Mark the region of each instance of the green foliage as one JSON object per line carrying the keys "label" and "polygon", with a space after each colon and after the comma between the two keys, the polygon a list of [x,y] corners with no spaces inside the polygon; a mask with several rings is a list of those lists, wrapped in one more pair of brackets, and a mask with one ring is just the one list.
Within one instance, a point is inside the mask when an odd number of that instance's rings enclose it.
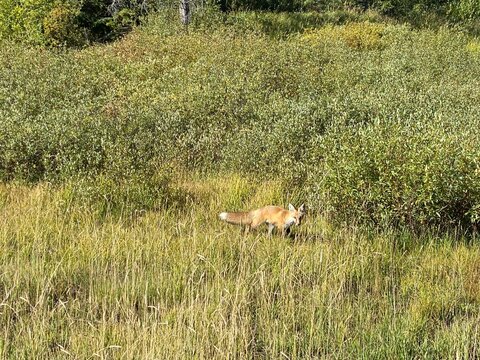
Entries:
{"label": "green foliage", "polygon": [[344,10],[354,8],[365,10],[370,9],[374,9],[386,14],[414,19],[419,16],[429,13],[436,13],[451,16],[451,20],[463,20],[480,17],[478,1],[474,0],[369,0],[297,0],[293,1],[277,0],[219,0],[218,3],[223,10],[231,11],[254,10],[289,11],[309,10],[314,9],[322,11],[335,10]]}
{"label": "green foliage", "polygon": [[0,3],[0,37],[12,38],[17,40],[26,39],[31,42],[40,44],[43,40],[43,31],[42,27],[44,18],[51,10],[54,6],[55,0],[24,0],[20,1],[2,0]]}
{"label": "green foliage", "polygon": [[[211,19],[224,17],[228,22],[249,30],[259,30],[276,36],[280,36],[329,23],[339,24],[349,21],[372,20],[377,21],[386,16],[408,21],[415,25],[428,26],[450,23],[462,23],[467,30],[473,33],[478,33],[478,23],[480,16],[480,4],[474,0],[443,0],[439,2],[431,0],[353,0],[349,1],[331,0],[326,1],[304,0],[287,1],[283,0],[211,0],[195,6],[193,22],[201,26],[207,24],[212,25]],[[175,14],[175,23],[179,22],[176,2],[171,0],[165,1],[152,0],[144,1],[128,0],[109,2],[102,0],[23,0],[15,2],[8,0],[0,0],[0,38],[7,38],[32,44],[79,47],[97,41],[103,42],[113,40],[128,33],[131,29],[145,19],[146,15],[160,10],[160,13],[167,11]],[[219,9],[229,13],[221,16]],[[284,13],[275,14],[264,10]],[[178,26],[169,22],[170,26]]]}
{"label": "green foliage", "polygon": [[311,1],[299,0],[231,0],[218,0],[217,3],[223,11],[261,10],[280,11],[297,11],[301,9],[306,5],[311,3]]}
{"label": "green foliage", "polygon": [[348,10],[344,10],[317,12],[284,12],[280,13],[264,12],[239,12],[231,13],[227,16],[226,23],[233,25],[238,29],[242,29],[245,31],[250,31],[267,34],[276,37],[283,37],[290,34],[299,33],[304,31],[322,27],[328,24],[343,24],[353,22],[360,22],[364,21],[377,22],[386,21],[376,12],[371,11],[363,12]]}
{"label": "green foliage", "polygon": [[404,224],[470,224],[478,221],[479,197],[475,179],[478,175],[478,141],[473,130],[478,128],[478,98],[479,61],[476,40],[452,31],[417,31],[405,26],[363,22],[321,27],[285,37],[273,38],[237,25],[209,27],[193,24],[188,33],[168,22],[168,17],[151,18],[148,26],[111,45],[94,47],[78,51],[52,52],[26,48],[8,42],[0,56],[0,113],[0,175],[2,180],[22,179],[29,182],[48,181],[63,182],[75,177],[104,177],[128,183],[134,174],[154,174],[168,164],[177,169],[209,173],[238,172],[260,179],[273,178],[282,182],[295,198],[308,198],[312,209],[329,209],[340,218]]}
{"label": "green foliage", "polygon": [[[0,297],[1,358],[114,357],[135,358],[378,358],[479,358],[480,254],[478,243],[458,235],[431,236],[426,226],[478,225],[480,218],[479,158],[480,48],[478,39],[449,30],[429,31],[367,21],[333,26],[280,14],[271,27],[239,21],[220,26],[216,12],[207,14],[204,23],[194,22],[187,32],[163,13],[116,43],[77,50],[52,51],[0,40]],[[252,209],[270,203],[280,204],[307,202],[310,214],[293,239],[265,238],[261,231],[244,240],[237,229],[218,221],[219,211]],[[426,230],[420,237],[408,231],[365,232],[352,226],[335,228],[322,214],[348,221],[405,225]],[[48,22],[54,46],[63,44],[63,36],[75,36],[63,31],[66,23],[73,27],[77,7],[56,8]],[[131,19],[128,10],[123,13],[127,25]],[[275,15],[260,14],[259,18],[275,19]]]}
{"label": "green foliage", "polygon": [[387,28],[385,25],[367,22],[360,23],[350,23],[342,27],[338,27],[326,26],[320,29],[308,30],[301,36],[301,40],[306,42],[312,45],[316,45],[320,42],[329,37],[343,40],[351,48],[359,50],[365,50],[380,49],[384,44],[382,38]]}
{"label": "green foliage", "polygon": [[325,141],[325,161],[323,186],[326,196],[337,215],[360,222],[365,220],[380,223],[406,224],[412,226],[434,224],[446,227],[460,223],[466,226],[479,221],[480,186],[477,180],[480,169],[480,148],[471,145],[480,141],[474,120],[466,126],[431,118],[428,122],[399,121],[398,123],[377,123],[357,129],[344,129],[330,134]]}
{"label": "green foliage", "polygon": [[66,1],[52,0],[24,0],[15,2],[7,0],[2,0],[0,3],[0,38],[10,38],[22,42],[33,44],[44,44],[54,46],[63,45],[76,46],[83,45],[87,41],[86,30],[79,26],[78,19],[83,2],[79,0]]}
{"label": "green foliage", "polygon": [[90,42],[112,40],[130,31],[132,27],[138,23],[140,18],[156,6],[156,1],[147,1],[143,6],[135,1],[122,1],[117,8],[109,8],[110,2],[102,0],[24,0],[18,1],[0,0],[0,38],[8,38],[25,43],[55,46],[64,46],[77,47],[82,46]]}
{"label": "green foliage", "polygon": [[68,5],[58,5],[52,8],[43,20],[43,34],[46,44],[52,46],[59,46],[63,45],[76,46],[82,45],[86,40],[79,28],[76,20],[79,14],[79,9]]}
{"label": "green foliage", "polygon": [[450,17],[456,20],[463,21],[473,21],[471,20],[478,21],[480,18],[480,2],[473,0],[459,0],[452,2],[449,6],[448,10]]}

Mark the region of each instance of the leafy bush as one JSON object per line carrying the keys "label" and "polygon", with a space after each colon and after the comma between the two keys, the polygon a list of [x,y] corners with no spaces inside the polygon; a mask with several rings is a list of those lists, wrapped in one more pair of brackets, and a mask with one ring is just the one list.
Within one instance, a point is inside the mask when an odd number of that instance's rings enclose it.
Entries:
{"label": "leafy bush", "polygon": [[474,0],[369,0],[297,0],[293,1],[277,0],[234,0],[232,1],[221,0],[217,1],[223,11],[261,10],[280,11],[285,11],[316,10],[322,12],[336,10],[346,10],[350,9],[367,10],[376,10],[383,14],[416,22],[430,18],[435,15],[439,15],[451,21],[462,21],[478,19],[480,16],[480,6],[478,1]]}
{"label": "leafy bush", "polygon": [[36,43],[43,43],[43,31],[42,27],[44,18],[51,10],[54,6],[54,0],[24,0],[20,1],[2,0],[0,3],[0,38],[4,37]]}
{"label": "leafy bush", "polygon": [[286,37],[274,38],[233,25],[205,28],[194,24],[188,33],[160,18],[150,20],[148,26],[113,44],[63,52],[53,52],[7,43],[0,57],[0,122],[0,176],[3,181],[22,179],[29,182],[48,181],[63,182],[73,178],[105,178],[105,184],[138,184],[145,174],[154,174],[167,164],[176,169],[205,173],[238,172],[258,179],[275,178],[297,197],[309,197],[313,208],[327,207],[340,217],[413,224],[434,223],[447,219],[453,223],[475,222],[478,215],[478,197],[475,183],[478,149],[472,129],[478,128],[479,57],[475,49],[475,40],[453,31],[416,31],[407,26],[379,24],[367,22],[325,27]]}
{"label": "leafy bush", "polygon": [[312,11],[308,12],[284,12],[280,13],[264,12],[237,12],[229,14],[225,22],[245,31],[251,31],[266,34],[277,37],[281,37],[295,33],[300,33],[307,30],[317,29],[329,24],[346,24],[346,23],[367,21],[372,22],[378,22],[385,21],[385,18],[381,17],[379,13],[373,11],[359,12],[348,9],[346,10],[316,12]]}
{"label": "leafy bush", "polygon": [[149,1],[140,3],[136,1],[125,1],[111,2],[100,0],[23,0],[17,2],[9,0],[0,0],[0,38],[8,38],[27,43],[56,46],[60,45],[81,46],[94,41],[104,41],[114,39],[130,30],[133,26],[139,22],[140,17],[146,15],[147,11],[156,7],[157,1]]}
{"label": "leafy bush", "polygon": [[470,225],[480,220],[480,185],[477,180],[480,173],[480,149],[472,144],[479,142],[478,133],[470,122],[468,126],[432,119],[427,122],[417,122],[377,123],[356,129],[346,129],[332,133],[325,138],[325,154],[323,188],[327,199],[337,214],[346,219],[358,221],[370,221],[381,223],[407,224],[413,226],[432,224],[447,226],[454,224]]}
{"label": "leafy bush", "polygon": [[[194,25],[212,25],[212,19],[224,18],[229,23],[245,29],[261,31],[276,36],[280,36],[314,27],[318,27],[326,23],[341,24],[351,21],[378,21],[388,16],[405,20],[417,25],[429,26],[433,24],[462,23],[467,30],[475,34],[479,31],[480,6],[476,0],[444,0],[440,2],[431,0],[356,0],[345,1],[335,0],[322,1],[312,0],[236,0],[230,1],[215,0],[195,4],[193,20]],[[111,1],[95,0],[23,0],[15,2],[8,0],[0,0],[0,38],[8,38],[27,43],[53,45],[82,46],[89,43],[99,41],[103,42],[113,40],[128,33],[134,26],[140,24],[147,14],[169,12],[175,15],[175,23],[168,21],[163,25],[178,26],[178,3],[172,0],[161,1],[157,0],[138,1],[134,0]],[[220,14],[218,9],[225,11],[227,15]],[[279,13],[264,12],[265,10],[274,11]]]}
{"label": "leafy bush", "polygon": [[355,49],[364,50],[380,48],[383,46],[382,37],[386,27],[385,25],[367,22],[362,23],[354,23],[348,24],[342,27],[334,26],[328,26],[318,29],[306,31],[301,37],[302,40],[314,45],[324,40],[329,37],[342,39],[348,46]]}
{"label": "leafy bush", "polygon": [[472,41],[467,44],[466,49],[473,54],[479,54],[480,52],[480,42],[476,41]]}
{"label": "leafy bush", "polygon": [[217,3],[223,11],[255,10],[285,11],[297,11],[312,2],[309,1],[301,0],[233,0],[218,0]]}
{"label": "leafy bush", "polygon": [[477,22],[480,17],[480,3],[475,0],[458,0],[449,4],[448,11],[450,17],[456,20],[462,21],[477,20]]}
{"label": "leafy bush", "polygon": [[66,45],[67,44],[73,46],[80,46],[86,42],[86,37],[79,28],[76,20],[79,14],[79,9],[68,5],[58,5],[51,9],[50,11],[43,20],[43,34],[47,45],[54,46]]}

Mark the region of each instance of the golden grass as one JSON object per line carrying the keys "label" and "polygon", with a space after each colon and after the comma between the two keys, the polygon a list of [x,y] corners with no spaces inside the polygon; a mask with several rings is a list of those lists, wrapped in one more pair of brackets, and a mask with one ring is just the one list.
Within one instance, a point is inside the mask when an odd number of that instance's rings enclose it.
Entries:
{"label": "golden grass", "polygon": [[296,238],[267,237],[262,230],[244,239],[238,229],[217,220],[218,212],[227,208],[244,209],[274,202],[284,206],[289,200],[282,197],[281,186],[275,183],[258,183],[235,176],[204,178],[193,176],[178,185],[191,194],[188,206],[181,210],[171,209],[147,213],[133,220],[120,217],[97,218],[87,207],[65,203],[61,190],[45,185],[28,188],[20,185],[1,185],[0,193],[0,353],[2,358],[129,358],[309,358],[473,358],[479,355],[479,319],[480,292],[478,282],[480,251],[478,244],[437,237],[418,238],[399,232],[377,234],[359,229],[334,227],[319,216],[310,215]]}

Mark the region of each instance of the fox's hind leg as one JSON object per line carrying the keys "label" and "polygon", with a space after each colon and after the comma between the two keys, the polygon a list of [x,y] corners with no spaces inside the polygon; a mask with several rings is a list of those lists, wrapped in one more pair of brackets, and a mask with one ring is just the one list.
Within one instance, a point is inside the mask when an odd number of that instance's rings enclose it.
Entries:
{"label": "fox's hind leg", "polygon": [[256,219],[254,219],[251,223],[249,227],[249,230],[255,230],[256,228],[264,223],[264,221],[260,221]]}
{"label": "fox's hind leg", "polygon": [[247,236],[250,230],[250,225],[245,225],[244,230],[244,236]]}

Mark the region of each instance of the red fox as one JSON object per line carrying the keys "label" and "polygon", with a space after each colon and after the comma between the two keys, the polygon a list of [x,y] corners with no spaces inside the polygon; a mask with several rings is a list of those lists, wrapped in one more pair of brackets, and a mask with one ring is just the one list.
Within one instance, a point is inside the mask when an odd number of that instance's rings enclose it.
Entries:
{"label": "red fox", "polygon": [[290,227],[294,224],[299,226],[306,212],[304,203],[297,209],[290,203],[287,210],[277,206],[268,206],[247,212],[223,212],[219,214],[220,219],[229,223],[244,226],[244,234],[247,235],[251,229],[254,229],[265,223],[268,225],[268,236],[271,236],[272,232],[275,227],[281,231],[283,236],[285,236]]}

